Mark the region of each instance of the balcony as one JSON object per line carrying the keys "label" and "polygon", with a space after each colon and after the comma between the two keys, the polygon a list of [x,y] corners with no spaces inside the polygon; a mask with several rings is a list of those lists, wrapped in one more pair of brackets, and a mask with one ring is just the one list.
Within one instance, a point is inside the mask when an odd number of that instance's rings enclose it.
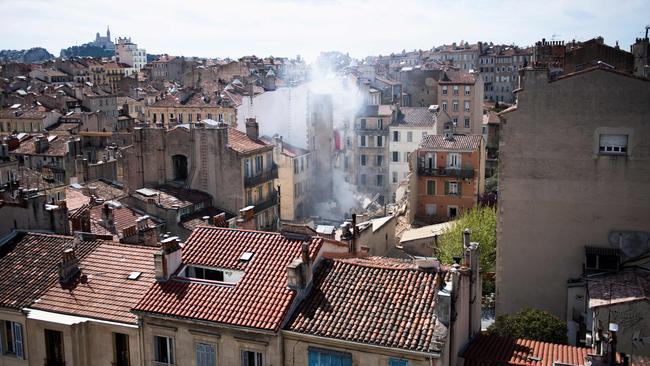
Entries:
{"label": "balcony", "polygon": [[418,175],[423,176],[430,176],[450,177],[461,178],[461,179],[474,177],[474,169],[446,168],[440,168],[432,169],[420,167],[418,170]]}
{"label": "balcony", "polygon": [[277,179],[278,177],[278,167],[274,164],[270,170],[266,170],[259,174],[254,176],[244,178],[244,183],[246,187],[252,187],[260,184],[270,180]]}
{"label": "balcony", "polygon": [[270,197],[267,199],[263,201],[253,204],[255,214],[259,213],[269,208],[278,204],[278,200],[277,191],[273,190]]}

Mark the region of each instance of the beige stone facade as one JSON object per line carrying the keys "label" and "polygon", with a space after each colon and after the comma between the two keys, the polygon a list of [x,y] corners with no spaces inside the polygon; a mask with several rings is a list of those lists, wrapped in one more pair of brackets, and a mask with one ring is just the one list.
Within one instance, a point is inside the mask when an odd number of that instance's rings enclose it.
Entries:
{"label": "beige stone facade", "polygon": [[282,139],[276,137],[273,141],[274,145],[273,158],[278,167],[278,178],[277,182],[281,189],[280,200],[280,218],[285,221],[300,221],[306,218],[310,208],[309,206],[312,200],[312,185],[311,154],[306,150],[295,147],[283,142]]}
{"label": "beige stone facade", "polygon": [[[483,79],[479,77],[478,73],[469,73],[454,71],[446,71],[441,78],[438,84],[438,105],[441,110],[447,112],[455,125],[454,132],[457,133],[478,135],[482,133],[483,99],[484,94]],[[450,130],[453,126],[443,123],[437,123],[436,130],[438,134],[443,134],[446,130]]]}
{"label": "beige stone facade", "polygon": [[523,71],[517,106],[502,115],[499,152],[499,209],[497,263],[497,314],[513,313],[524,307],[535,307],[550,311],[561,318],[565,318],[567,298],[567,280],[582,277],[586,246],[609,247],[608,236],[612,230],[630,230],[650,232],[650,159],[647,153],[650,149],[650,127],[647,117],[650,113],[650,82],[610,70],[592,68],[549,82],[546,69],[527,69]]}

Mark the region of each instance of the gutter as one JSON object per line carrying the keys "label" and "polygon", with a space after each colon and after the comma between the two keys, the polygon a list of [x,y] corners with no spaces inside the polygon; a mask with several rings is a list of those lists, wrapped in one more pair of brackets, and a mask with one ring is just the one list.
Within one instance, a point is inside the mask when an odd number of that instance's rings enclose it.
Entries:
{"label": "gutter", "polygon": [[397,352],[417,356],[428,358],[432,361],[434,357],[438,359],[442,356],[440,352],[430,352],[414,351],[401,348],[393,348],[376,345],[344,340],[333,338],[324,337],[303,333],[286,330],[280,331],[284,335],[294,336],[300,340],[300,338],[318,341],[331,342],[336,342],[351,347],[365,347],[395,353]]}

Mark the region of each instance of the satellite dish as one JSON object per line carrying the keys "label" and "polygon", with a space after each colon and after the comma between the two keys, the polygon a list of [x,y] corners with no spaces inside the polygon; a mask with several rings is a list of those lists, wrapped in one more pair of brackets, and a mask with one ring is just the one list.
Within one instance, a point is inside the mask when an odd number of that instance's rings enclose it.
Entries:
{"label": "satellite dish", "polygon": [[649,251],[650,251],[650,233],[639,231],[611,231],[608,238],[610,246],[620,249],[627,258],[635,258]]}

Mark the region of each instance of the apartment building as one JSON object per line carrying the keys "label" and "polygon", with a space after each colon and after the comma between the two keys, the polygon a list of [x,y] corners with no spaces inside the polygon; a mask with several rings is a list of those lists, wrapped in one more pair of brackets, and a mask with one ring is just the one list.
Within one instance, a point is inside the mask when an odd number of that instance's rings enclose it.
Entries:
{"label": "apartment building", "polygon": [[370,105],[363,108],[355,118],[353,133],[350,139],[351,145],[347,159],[352,178],[352,183],[357,185],[359,191],[373,197],[377,196],[378,202],[387,202],[390,198],[390,186],[388,180],[389,173],[388,162],[388,143],[389,127],[395,113],[391,105]]}
{"label": "apartment building", "polygon": [[253,119],[248,120],[246,133],[211,120],[206,120],[188,125],[180,125],[170,130],[162,128],[134,128],[134,144],[123,150],[124,164],[125,189],[130,192],[142,188],[156,188],[168,182],[174,181],[186,187],[208,193],[212,198],[212,202],[215,207],[224,211],[236,213],[245,207],[254,206],[255,228],[275,230],[277,226],[278,211],[278,199],[274,181],[278,176],[278,169],[273,160],[273,146],[260,140],[257,122]]}
{"label": "apartment building", "polygon": [[417,174],[414,178],[416,186],[415,192],[411,192],[412,207],[416,208],[415,218],[430,223],[449,221],[457,217],[462,213],[469,210],[477,205],[479,195],[483,193],[484,189],[485,159],[485,147],[482,135],[448,135],[428,135],[422,141],[417,151]]}
{"label": "apartment building", "polygon": [[126,76],[128,76],[139,71],[147,64],[146,51],[145,49],[138,48],[137,44],[131,42],[131,37],[119,37],[115,46],[115,50],[118,62],[128,65],[129,67],[124,70]]}
{"label": "apartment building", "polygon": [[479,57],[480,51],[483,45],[481,42],[474,44],[464,43],[462,42],[458,44],[454,42],[454,44],[441,46],[433,50],[431,55],[430,60],[453,65],[465,72],[469,72],[471,70],[477,70],[479,65]]}
{"label": "apartment building", "polygon": [[278,167],[278,175],[277,184],[280,188],[280,219],[283,221],[301,221],[309,217],[313,200],[314,189],[313,184],[313,164],[311,154],[308,150],[297,147],[283,141],[281,137],[276,136],[272,139],[264,137],[261,140],[274,145],[273,154],[273,159]]}
{"label": "apartment building", "polygon": [[478,72],[466,72],[451,70],[445,70],[438,83],[438,105],[441,110],[447,112],[451,117],[451,123],[444,124],[440,123],[436,127],[437,134],[442,134],[446,131],[451,131],[454,133],[478,135],[482,133],[482,125],[484,90],[483,81]]}
{"label": "apartment building", "polygon": [[409,163],[411,154],[419,147],[422,140],[428,135],[432,135],[436,133],[435,127],[437,110],[424,107],[401,107],[397,114],[396,120],[389,125],[388,144],[388,158],[389,174],[391,193],[391,201],[394,201],[396,189],[401,181],[408,176],[410,170]]}
{"label": "apartment building", "polygon": [[[648,218],[650,214],[650,162],[648,157],[650,129],[647,118],[650,113],[650,85],[648,80],[635,77],[604,65],[599,65],[549,80],[548,69],[523,69],[517,105],[501,113],[499,156],[499,215],[497,261],[497,314],[509,314],[527,306],[547,310],[562,319],[575,314],[567,314],[566,306],[574,300],[567,297],[567,287],[584,277],[584,268],[598,265],[593,254],[615,252],[609,261],[600,261],[601,268],[607,267],[607,263],[623,263],[636,255],[631,249],[642,249],[644,241],[640,238],[636,244],[624,245],[626,237],[650,233]],[[586,246],[594,247],[593,251],[587,253]]]}
{"label": "apartment building", "polygon": [[479,68],[480,76],[483,80],[484,88],[484,99],[493,102],[515,103],[515,98],[514,90],[518,87],[518,70],[528,65],[532,65],[533,57],[533,48],[522,48],[510,46],[499,46],[485,47],[479,58]]}
{"label": "apartment building", "polygon": [[217,95],[207,95],[191,90],[180,91],[175,94],[166,94],[164,97],[145,107],[145,121],[151,123],[159,123],[166,127],[173,127],[179,124],[191,124],[206,119],[226,123],[232,127],[237,127],[237,123],[236,110],[227,99],[224,99]]}

